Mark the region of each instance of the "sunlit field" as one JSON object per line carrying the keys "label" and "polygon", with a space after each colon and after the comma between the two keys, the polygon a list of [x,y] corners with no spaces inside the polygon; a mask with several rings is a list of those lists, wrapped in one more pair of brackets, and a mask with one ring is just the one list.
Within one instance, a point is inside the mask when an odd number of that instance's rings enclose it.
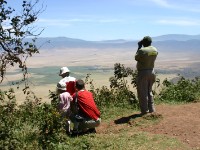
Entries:
{"label": "sunlit field", "polygon": [[[88,74],[93,81],[95,88],[105,86],[109,87],[109,78],[114,75],[113,71],[115,63],[119,63],[124,64],[125,67],[129,67],[135,70],[136,61],[134,60],[135,48],[131,49],[104,49],[103,50],[97,49],[68,49],[52,50],[47,53],[47,50],[41,50],[40,54],[38,54],[33,57],[29,59],[27,63],[29,68],[28,71],[29,73],[28,78],[29,84],[32,90],[38,97],[42,98],[42,102],[50,102],[48,97],[49,91],[55,91],[57,82],[62,78],[58,75],[60,67],[67,66],[71,71],[70,75],[75,77],[78,79],[85,79]],[[199,61],[194,55],[194,58],[190,58],[188,54],[188,59],[180,59],[178,55],[174,54],[172,58],[171,53],[159,53],[156,63],[155,70],[157,73],[157,78],[159,78],[161,82],[166,78],[170,80],[174,78],[179,74],[184,76],[193,77],[193,75],[197,75],[200,71],[198,68]],[[17,98],[18,103],[23,102],[24,96],[22,90],[24,86],[22,83],[17,90],[17,85],[13,86],[12,83],[21,79],[23,75],[19,73],[19,70],[14,70],[13,68],[7,71],[6,77],[1,85],[1,89],[5,90],[12,86],[15,90]],[[129,78],[127,83],[131,83],[131,81]],[[133,86],[130,84],[130,89]],[[86,86],[87,90],[90,87]],[[156,88],[156,84],[154,87]]]}

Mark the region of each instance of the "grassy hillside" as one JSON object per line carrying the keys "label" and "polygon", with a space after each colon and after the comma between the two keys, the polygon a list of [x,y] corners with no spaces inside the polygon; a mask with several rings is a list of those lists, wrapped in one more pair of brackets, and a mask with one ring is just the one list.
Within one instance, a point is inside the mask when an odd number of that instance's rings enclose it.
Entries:
{"label": "grassy hillside", "polygon": [[[160,122],[163,118],[163,116],[159,114],[153,114],[148,116],[140,117],[136,114],[139,112],[138,107],[138,100],[136,96],[127,84],[126,79],[131,76],[133,87],[135,82],[135,72],[120,64],[115,64],[115,69],[119,70],[114,72],[114,76],[111,81],[111,88],[107,87],[95,88],[93,84],[93,80],[87,75],[86,82],[95,96],[95,100],[101,112],[102,124],[99,130],[99,134],[93,134],[70,138],[65,132],[65,119],[61,120],[61,116],[58,112],[56,104],[58,100],[57,96],[51,91],[50,96],[51,104],[43,103],[29,90],[26,91],[26,100],[21,105],[17,105],[14,90],[12,89],[5,91],[0,90],[0,113],[1,117],[0,132],[0,149],[143,149],[191,149],[176,138],[158,134],[150,134],[138,128],[145,128],[149,126],[154,126]],[[160,92],[155,94],[156,103],[167,103],[174,104],[198,102],[200,97],[200,80],[197,78],[190,80],[183,77],[176,83],[173,83],[166,80],[161,84],[162,88]],[[113,119],[115,124],[111,123]]]}

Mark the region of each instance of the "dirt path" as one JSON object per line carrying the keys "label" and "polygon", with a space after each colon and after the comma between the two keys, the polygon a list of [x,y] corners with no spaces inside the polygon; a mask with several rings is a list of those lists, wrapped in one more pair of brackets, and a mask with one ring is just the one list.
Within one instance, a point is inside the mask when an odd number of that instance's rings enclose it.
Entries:
{"label": "dirt path", "polygon": [[[152,133],[153,134],[163,134],[169,136],[178,138],[180,140],[185,143],[189,146],[194,149],[200,149],[200,103],[190,103],[192,104],[176,105],[160,105],[156,106],[157,112],[157,114],[161,114],[162,115],[162,119],[157,124],[146,127],[142,126],[137,127],[139,130]],[[110,132],[119,132],[120,128],[127,126],[130,120],[136,118],[137,116],[138,115],[134,114],[130,116],[124,116],[110,123],[102,123],[102,124],[97,131],[97,132],[101,133]]]}

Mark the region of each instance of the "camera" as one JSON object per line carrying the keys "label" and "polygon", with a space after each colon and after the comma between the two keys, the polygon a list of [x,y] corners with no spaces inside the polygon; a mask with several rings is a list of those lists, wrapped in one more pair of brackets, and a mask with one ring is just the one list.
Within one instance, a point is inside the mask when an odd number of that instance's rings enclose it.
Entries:
{"label": "camera", "polygon": [[138,51],[143,45],[143,40],[140,40],[138,43]]}

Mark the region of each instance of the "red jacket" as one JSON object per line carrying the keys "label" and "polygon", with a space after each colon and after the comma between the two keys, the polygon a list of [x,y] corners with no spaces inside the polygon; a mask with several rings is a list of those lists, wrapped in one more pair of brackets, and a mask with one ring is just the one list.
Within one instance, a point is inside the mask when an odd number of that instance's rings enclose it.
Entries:
{"label": "red jacket", "polygon": [[[80,113],[84,113],[82,115],[90,118],[96,120],[99,118],[100,118],[100,112],[97,107],[94,100],[92,93],[86,90],[82,90],[78,91],[78,104],[80,111]],[[73,96],[73,101],[75,102],[76,97],[76,93],[74,93]]]}

